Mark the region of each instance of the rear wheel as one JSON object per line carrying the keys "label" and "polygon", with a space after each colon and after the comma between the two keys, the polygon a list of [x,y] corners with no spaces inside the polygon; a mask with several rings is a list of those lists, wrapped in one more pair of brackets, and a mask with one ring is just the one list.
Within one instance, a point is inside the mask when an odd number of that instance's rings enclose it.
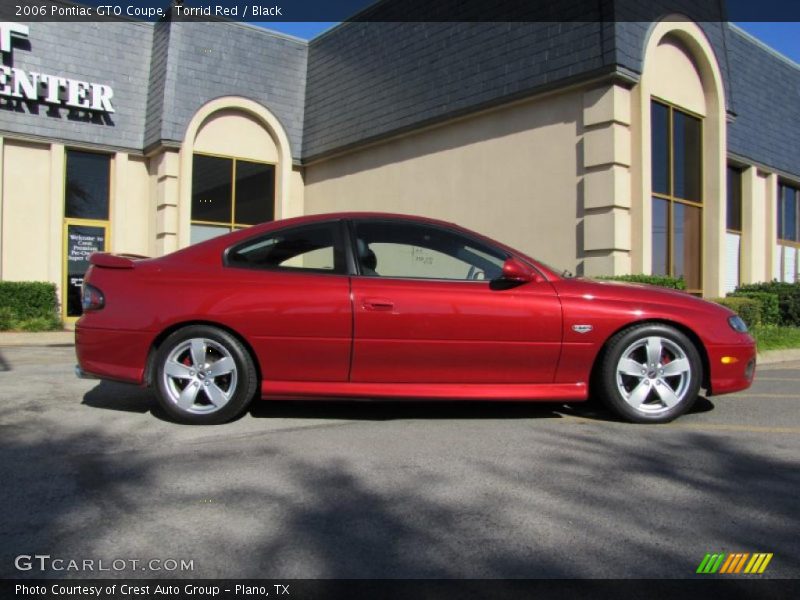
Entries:
{"label": "rear wheel", "polygon": [[166,412],[180,422],[195,424],[217,424],[227,422],[243,412],[254,396],[257,386],[256,369],[248,352],[236,338],[227,332],[216,327],[197,325],[183,328],[170,335],[158,349],[155,361],[156,371],[155,384],[157,399]]}
{"label": "rear wheel", "polygon": [[642,324],[620,332],[610,340],[601,364],[599,381],[600,395],[609,408],[625,419],[640,423],[661,423],[670,421],[689,410],[697,398],[702,378],[702,364],[697,348],[687,336],[673,327],[657,324]]}

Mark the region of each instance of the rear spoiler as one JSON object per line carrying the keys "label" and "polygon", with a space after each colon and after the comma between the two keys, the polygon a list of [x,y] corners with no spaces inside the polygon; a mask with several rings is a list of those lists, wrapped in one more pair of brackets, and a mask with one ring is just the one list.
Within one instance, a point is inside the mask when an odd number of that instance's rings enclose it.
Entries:
{"label": "rear spoiler", "polygon": [[137,260],[146,259],[146,256],[131,254],[114,254],[102,252],[95,252],[90,257],[90,264],[100,267],[120,269],[133,269]]}

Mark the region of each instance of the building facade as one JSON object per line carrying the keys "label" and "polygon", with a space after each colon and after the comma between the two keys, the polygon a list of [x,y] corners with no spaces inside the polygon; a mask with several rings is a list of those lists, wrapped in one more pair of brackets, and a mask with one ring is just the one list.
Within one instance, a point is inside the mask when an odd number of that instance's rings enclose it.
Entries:
{"label": "building facade", "polygon": [[[690,290],[714,298],[743,282],[797,279],[800,225],[800,68],[722,19],[716,2],[675,13],[675,6],[649,7],[647,16],[635,13],[636,3],[615,2],[617,22],[593,13],[599,3],[586,2],[586,14],[572,20],[507,23],[347,22],[308,42],[236,22],[2,23],[0,30],[3,64],[0,73],[0,279],[56,282],[67,320],[80,315],[79,287],[92,250],[157,256],[231,230],[267,220],[339,210],[376,210],[417,214],[459,222],[579,275],[650,273],[684,277]],[[374,10],[391,10],[394,0],[386,0]]]}

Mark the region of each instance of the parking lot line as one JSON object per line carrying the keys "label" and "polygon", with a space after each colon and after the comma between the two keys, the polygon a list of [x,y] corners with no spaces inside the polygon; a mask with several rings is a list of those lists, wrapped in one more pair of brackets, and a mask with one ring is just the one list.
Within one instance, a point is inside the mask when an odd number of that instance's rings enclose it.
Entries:
{"label": "parking lot line", "polygon": [[741,400],[753,398],[771,398],[794,399],[800,399],[800,394],[765,393],[761,393],[748,391],[746,394],[732,394],[725,399],[736,399]]}
{"label": "parking lot line", "polygon": [[[658,425],[658,427],[668,427],[672,429],[681,429],[700,430],[723,431],[757,433],[800,434],[800,427],[780,427],[758,426],[728,424],[712,423],[686,423],[681,420],[662,425]],[[620,424],[618,423],[611,423],[585,417],[574,415],[562,415],[563,418],[554,422],[565,424],[593,424],[597,425]]]}
{"label": "parking lot line", "polygon": [[676,429],[711,430],[740,432],[759,433],[800,434],[800,427],[776,427],[722,424],[708,423],[688,423],[675,422],[667,424],[668,427]]}

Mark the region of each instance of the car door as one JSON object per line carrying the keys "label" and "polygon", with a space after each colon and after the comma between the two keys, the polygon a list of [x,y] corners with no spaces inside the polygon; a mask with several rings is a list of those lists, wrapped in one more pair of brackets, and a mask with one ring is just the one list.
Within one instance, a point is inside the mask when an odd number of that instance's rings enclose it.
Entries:
{"label": "car door", "polygon": [[228,250],[225,257],[224,280],[215,283],[231,290],[213,309],[235,330],[245,332],[261,364],[262,376],[265,381],[347,381],[349,376],[352,338],[352,308],[349,277],[345,259],[343,222],[337,220],[281,229],[247,239]]}
{"label": "car door", "polygon": [[507,253],[458,231],[418,222],[397,220],[356,220],[351,225],[358,273],[351,282],[354,310],[353,358],[350,378],[352,382],[440,383],[548,383],[553,381],[561,344],[561,308],[559,299],[550,283],[543,280],[513,286],[497,285]]}

